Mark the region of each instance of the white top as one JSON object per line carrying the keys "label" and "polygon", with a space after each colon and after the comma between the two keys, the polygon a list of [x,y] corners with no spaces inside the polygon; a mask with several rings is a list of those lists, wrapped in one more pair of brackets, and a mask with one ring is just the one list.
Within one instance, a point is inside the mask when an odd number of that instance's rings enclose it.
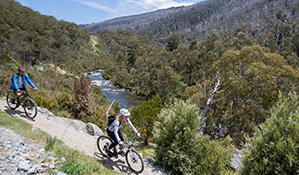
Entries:
{"label": "white top", "polygon": [[114,134],[118,142],[119,144],[121,140],[118,134],[118,131],[120,127],[121,127],[127,122],[129,125],[137,135],[138,131],[137,130],[134,126],[130,121],[129,117],[127,120],[125,120],[123,125],[120,125],[120,122],[116,120],[110,125],[108,126],[108,130],[112,132],[114,132]]}
{"label": "white top", "polygon": [[22,76],[19,75],[18,86],[19,88],[23,88]]}

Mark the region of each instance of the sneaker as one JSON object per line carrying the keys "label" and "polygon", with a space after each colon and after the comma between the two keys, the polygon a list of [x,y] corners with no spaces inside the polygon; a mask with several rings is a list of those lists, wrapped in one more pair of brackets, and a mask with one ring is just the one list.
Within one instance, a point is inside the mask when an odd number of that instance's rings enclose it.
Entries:
{"label": "sneaker", "polygon": [[16,104],[15,99],[10,99],[10,101],[12,104]]}
{"label": "sneaker", "polygon": [[108,157],[109,158],[113,157],[114,156],[112,152],[106,149],[107,150],[105,150]]}
{"label": "sneaker", "polygon": [[119,154],[123,157],[125,156],[125,153],[122,149],[122,152],[121,150]]}

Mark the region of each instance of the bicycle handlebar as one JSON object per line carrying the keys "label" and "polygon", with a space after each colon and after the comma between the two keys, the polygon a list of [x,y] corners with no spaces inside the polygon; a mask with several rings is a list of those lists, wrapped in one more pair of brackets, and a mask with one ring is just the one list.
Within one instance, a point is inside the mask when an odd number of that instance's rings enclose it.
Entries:
{"label": "bicycle handlebar", "polygon": [[135,137],[131,138],[124,142],[126,144],[130,143],[131,141],[139,137],[137,136],[133,136]]}
{"label": "bicycle handlebar", "polygon": [[36,91],[39,89],[33,89],[29,90],[21,91],[21,93],[24,93]]}

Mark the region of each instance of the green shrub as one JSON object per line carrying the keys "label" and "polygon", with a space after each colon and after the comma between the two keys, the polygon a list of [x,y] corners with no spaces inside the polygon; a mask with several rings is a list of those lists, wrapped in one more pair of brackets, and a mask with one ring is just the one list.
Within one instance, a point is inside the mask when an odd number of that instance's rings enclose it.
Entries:
{"label": "green shrub", "polygon": [[38,91],[31,93],[31,96],[35,102],[36,102],[38,106],[44,107],[48,109],[57,109],[58,107],[58,105],[56,99],[49,93],[48,92],[48,91],[42,88],[41,87]]}
{"label": "green shrub", "polygon": [[70,106],[69,105],[70,101],[72,97],[71,94],[70,94],[66,92],[62,92],[64,93],[59,93],[55,95],[55,100],[56,98],[59,108],[59,109],[68,110]]}
{"label": "green shrub", "polygon": [[158,115],[160,122],[156,122],[154,129],[154,138],[158,146],[156,149],[156,162],[176,174],[220,174],[221,171],[224,171],[228,164],[231,156],[231,139],[227,138],[222,141],[212,141],[200,135],[199,131],[201,124],[201,120],[199,114],[199,110],[197,106],[191,104],[189,100],[185,102],[181,100],[175,100],[175,102],[162,109],[159,115]]}
{"label": "green shrub", "polygon": [[0,58],[0,60],[3,60],[8,63],[12,62],[12,60],[8,55],[4,54],[2,54]]}
{"label": "green shrub", "polygon": [[254,175],[259,174],[299,174],[299,108],[298,97],[296,93],[291,93],[287,96],[283,96],[282,93],[279,93],[279,97],[277,103],[271,110],[271,117],[266,120],[265,123],[260,125],[261,130],[256,137],[251,140],[247,137],[248,143],[246,146],[245,156],[243,162],[244,166],[241,172],[241,174],[247,175],[250,174]]}
{"label": "green shrub", "polygon": [[48,137],[47,137],[46,141],[46,145],[44,149],[47,151],[52,150],[54,146],[54,145],[56,142],[56,138]]}
{"label": "green shrub", "polygon": [[102,75],[103,78],[107,80],[108,80],[112,78],[112,76],[107,73],[103,72]]}
{"label": "green shrub", "polygon": [[207,137],[208,138],[202,137],[200,137],[199,144],[197,147],[198,149],[196,153],[196,162],[197,164],[195,168],[198,175],[199,174],[225,174],[224,172],[228,171],[230,166],[231,166],[231,162],[230,161],[233,156],[234,150],[233,151],[232,139],[228,137],[217,141],[212,141]]}
{"label": "green shrub", "polygon": [[93,97],[95,101],[94,100],[95,104],[96,104],[101,106],[106,104],[110,104],[109,100],[107,96],[103,94],[101,88],[98,86],[95,85],[91,86],[93,94]]}
{"label": "green shrub", "polygon": [[68,156],[66,159],[66,160],[60,168],[59,170],[67,174],[78,175],[83,175],[87,172],[86,171],[83,166],[85,165],[79,163],[74,159],[74,155],[71,156]]}

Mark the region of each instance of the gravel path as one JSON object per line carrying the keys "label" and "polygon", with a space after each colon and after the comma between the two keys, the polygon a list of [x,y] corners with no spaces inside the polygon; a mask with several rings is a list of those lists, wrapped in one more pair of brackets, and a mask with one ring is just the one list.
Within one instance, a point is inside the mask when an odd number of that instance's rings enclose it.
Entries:
{"label": "gravel path", "polygon": [[[46,132],[53,138],[55,137],[63,142],[70,147],[83,152],[87,155],[94,156],[98,159],[103,162],[106,167],[114,171],[121,172],[125,174],[133,174],[130,170],[127,165],[124,157],[119,156],[118,160],[114,158],[108,159],[102,156],[97,149],[96,143],[97,137],[92,136],[73,126],[64,122],[61,117],[56,117],[50,112],[45,109],[40,109],[39,107],[39,112],[34,120],[27,119],[25,115],[24,110],[20,107],[15,110],[11,110],[7,105],[3,97],[0,101],[0,110],[4,111],[14,117],[20,118],[29,123],[34,127],[32,128],[38,128]],[[144,158],[145,169],[140,175],[159,175],[166,174],[163,168],[152,165],[154,164],[153,160],[148,158]],[[7,145],[1,143],[12,143],[15,141],[8,140],[6,139],[11,137],[8,135],[0,138],[0,152],[6,149]],[[23,141],[27,138],[23,138],[19,144],[15,142],[14,148],[24,144]],[[44,147],[43,145],[38,145],[32,150],[39,150],[37,147],[39,146]],[[0,161],[0,170],[5,169]],[[5,133],[10,133],[8,132],[1,132],[1,137]],[[5,159],[2,154],[0,160]],[[36,166],[35,171],[40,167]],[[11,166],[15,167],[17,165],[13,164]],[[25,154],[19,153],[24,157]],[[10,166],[7,162],[6,166]],[[38,152],[33,153],[38,155]],[[24,161],[29,161],[24,158]]]}

